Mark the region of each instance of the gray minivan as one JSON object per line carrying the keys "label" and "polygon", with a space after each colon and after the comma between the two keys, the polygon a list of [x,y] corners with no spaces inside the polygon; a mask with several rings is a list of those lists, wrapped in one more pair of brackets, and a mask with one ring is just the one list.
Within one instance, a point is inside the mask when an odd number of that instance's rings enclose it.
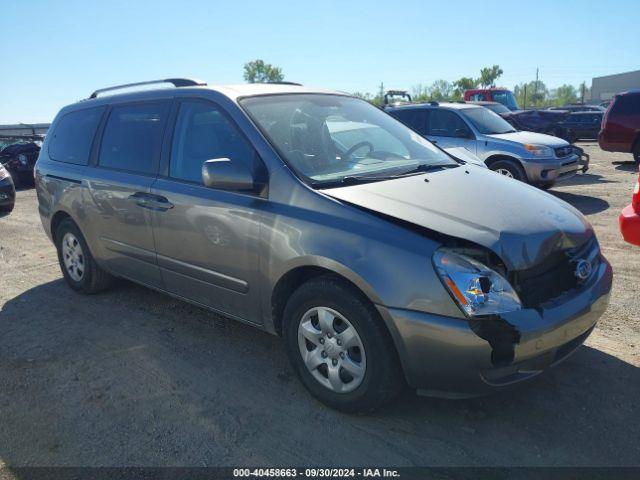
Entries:
{"label": "gray minivan", "polygon": [[469,163],[456,160],[384,112],[350,95],[289,84],[257,84],[211,87],[195,80],[173,79],[163,81],[176,86],[115,94],[118,87],[96,91],[90,98],[63,108],[54,120],[36,166],[36,187],[43,227],[56,246],[63,275],[72,289],[91,294],[107,288],[115,277],[125,278],[283,337],[293,368],[309,391],[328,406],[346,411],[368,411],[392,399],[407,384],[425,395],[474,396],[529,379],[566,358],[584,342],[607,305],[613,271],[601,253],[592,227],[576,209],[551,195]]}

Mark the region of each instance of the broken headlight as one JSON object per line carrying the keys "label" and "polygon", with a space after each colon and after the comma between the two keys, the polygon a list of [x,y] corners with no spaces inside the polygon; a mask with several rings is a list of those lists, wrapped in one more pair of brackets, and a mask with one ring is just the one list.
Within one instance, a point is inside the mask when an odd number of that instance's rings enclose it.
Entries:
{"label": "broken headlight", "polygon": [[502,275],[471,257],[446,248],[441,248],[434,253],[433,261],[436,269],[444,284],[456,302],[466,315],[471,317],[503,313],[521,309],[522,305],[518,296],[510,284]]}

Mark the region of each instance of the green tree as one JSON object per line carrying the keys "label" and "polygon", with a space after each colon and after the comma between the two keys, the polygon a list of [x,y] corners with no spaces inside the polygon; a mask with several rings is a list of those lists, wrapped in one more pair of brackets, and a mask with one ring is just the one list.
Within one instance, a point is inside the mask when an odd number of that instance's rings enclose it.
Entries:
{"label": "green tree", "polygon": [[560,86],[556,89],[553,96],[553,104],[560,106],[565,105],[570,103],[574,103],[578,101],[578,93],[575,87],[571,85],[566,84]]}
{"label": "green tree", "polygon": [[445,80],[436,80],[429,89],[430,99],[432,101],[450,101],[452,96],[453,90],[453,85],[449,82]]}
{"label": "green tree", "polygon": [[527,89],[530,93],[529,95],[530,101],[533,106],[543,106],[548,96],[548,90],[545,84],[541,80],[529,82]]}
{"label": "green tree", "polygon": [[260,59],[248,62],[244,66],[244,79],[249,83],[256,83],[279,82],[284,80],[284,75],[281,68],[269,64]]}
{"label": "green tree", "polygon": [[[521,83],[514,86],[513,92],[516,99],[517,103],[521,108],[525,108],[526,106],[530,106],[530,100],[528,96],[528,92],[526,89],[526,83]],[[525,97],[526,94],[526,99]]]}
{"label": "green tree", "polygon": [[[538,80],[536,85],[536,81],[531,81],[527,83],[522,83],[515,86],[514,91],[514,95],[516,98],[518,105],[524,108],[527,107],[539,107],[544,106],[549,99],[549,92],[545,84],[540,80]],[[525,91],[526,93],[526,102],[525,99]]]}
{"label": "green tree", "polygon": [[463,99],[463,95],[465,90],[477,88],[478,81],[470,77],[463,77],[453,82],[453,88],[452,99],[456,101]]}
{"label": "green tree", "polygon": [[491,67],[482,68],[480,72],[480,76],[477,83],[486,88],[486,87],[495,86],[495,81],[503,74],[503,70],[498,65],[494,65]]}
{"label": "green tree", "polygon": [[454,94],[454,88],[453,84],[445,80],[440,79],[435,81],[429,86],[425,86],[422,84],[415,85],[412,89],[412,100],[415,102],[442,101],[452,101]]}
{"label": "green tree", "polygon": [[418,84],[412,88],[412,100],[415,102],[426,102],[430,100],[429,86],[428,88],[422,84]]}

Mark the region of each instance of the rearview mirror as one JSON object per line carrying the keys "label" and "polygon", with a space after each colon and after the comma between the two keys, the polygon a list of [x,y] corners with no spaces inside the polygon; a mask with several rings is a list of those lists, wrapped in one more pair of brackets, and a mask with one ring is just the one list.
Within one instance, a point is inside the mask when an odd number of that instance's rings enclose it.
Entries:
{"label": "rearview mirror", "polygon": [[469,130],[460,128],[461,129],[456,129],[454,133],[454,136],[458,138],[469,138],[471,137],[471,133]]}
{"label": "rearview mirror", "polygon": [[206,187],[232,191],[253,191],[255,188],[255,182],[252,173],[244,163],[237,161],[232,161],[228,158],[207,159],[202,166],[202,177],[203,183]]}

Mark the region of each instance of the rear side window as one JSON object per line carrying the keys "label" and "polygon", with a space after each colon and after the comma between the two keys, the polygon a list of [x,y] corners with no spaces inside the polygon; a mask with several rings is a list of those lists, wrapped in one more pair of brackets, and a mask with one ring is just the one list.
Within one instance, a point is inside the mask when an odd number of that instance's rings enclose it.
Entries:
{"label": "rear side window", "polygon": [[180,105],[173,138],[169,174],[173,178],[202,184],[202,164],[207,160],[219,158],[227,158],[233,162],[244,162],[254,174],[260,166],[257,154],[253,148],[221,111],[215,104],[206,101],[186,100]]}
{"label": "rear side window", "polygon": [[[431,113],[429,134],[433,136],[439,136],[454,137],[457,130],[461,129],[464,130],[469,130],[466,124],[457,114],[447,110],[435,109]],[[486,109],[479,110],[489,113]],[[490,115],[496,115],[491,112]]]}
{"label": "rear side window", "polygon": [[612,114],[619,114],[623,115],[636,114],[640,114],[640,94],[628,94],[620,96],[616,99],[611,111]]}
{"label": "rear side window", "polygon": [[407,126],[420,134],[424,135],[427,134],[428,128],[428,124],[429,110],[425,109],[404,109],[391,112],[394,117]]}
{"label": "rear side window", "polygon": [[161,149],[163,128],[167,109],[166,101],[140,104],[117,106],[112,109],[105,127],[100,148],[99,166],[145,174],[154,174],[158,171],[159,158]]}
{"label": "rear side window", "polygon": [[50,158],[57,161],[81,165],[87,165],[89,158],[91,146],[94,137],[99,123],[105,110],[105,107],[96,107],[68,113],[61,117],[51,135],[48,151]]}

